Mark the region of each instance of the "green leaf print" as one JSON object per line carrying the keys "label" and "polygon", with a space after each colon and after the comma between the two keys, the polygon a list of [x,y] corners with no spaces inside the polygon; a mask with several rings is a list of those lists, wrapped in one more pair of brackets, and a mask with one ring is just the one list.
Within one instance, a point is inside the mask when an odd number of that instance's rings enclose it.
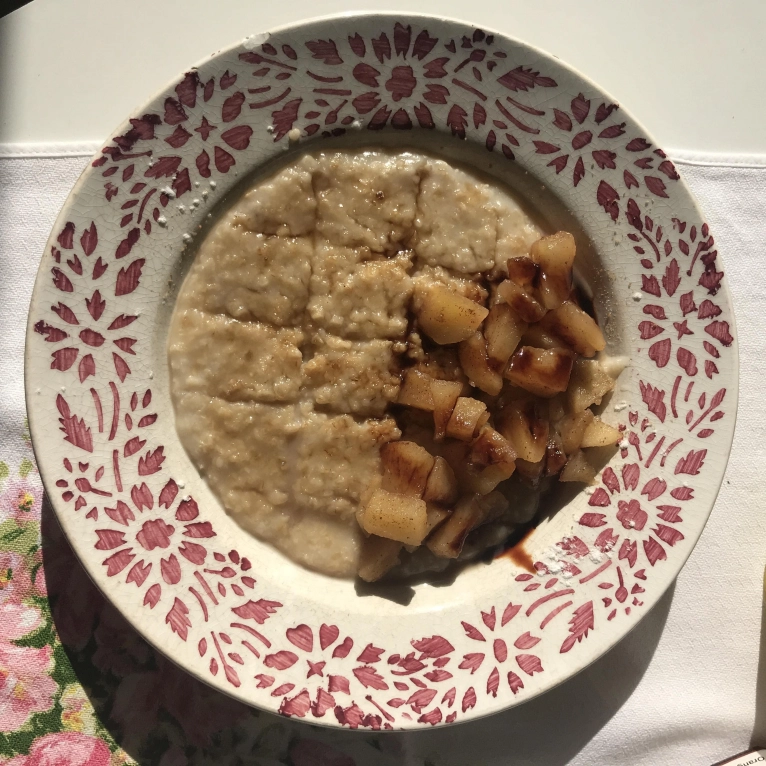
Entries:
{"label": "green leaf print", "polygon": [[39,536],[39,528],[37,524],[27,523],[20,525],[15,520],[9,520],[0,524],[0,549],[14,552],[24,556],[28,556],[32,548],[38,544]]}

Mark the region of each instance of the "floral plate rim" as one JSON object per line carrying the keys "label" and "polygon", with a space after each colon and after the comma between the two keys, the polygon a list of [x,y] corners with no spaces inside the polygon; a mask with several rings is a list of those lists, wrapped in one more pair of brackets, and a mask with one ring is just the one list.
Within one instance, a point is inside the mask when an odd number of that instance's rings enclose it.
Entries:
{"label": "floral plate rim", "polygon": [[[532,46],[504,35],[436,16],[369,12],[314,19],[251,37],[206,59],[137,110],[81,177],[59,216],[41,263],[30,310],[25,359],[27,401],[35,450],[49,496],[71,543],[97,585],[149,642],[196,677],[249,704],[320,725],[378,729],[426,727],[473,719],[533,698],[587,666],[629,631],[676,577],[700,535],[724,476],[736,415],[738,364],[731,300],[710,231],[671,162],[635,120],[582,74]],[[177,479],[182,460],[170,434],[156,425],[168,411],[156,350],[147,342],[157,321],[156,288],[179,255],[178,239],[192,240],[210,199],[232,187],[235,173],[276,158],[295,130],[312,145],[326,131],[329,139],[346,130],[424,131],[485,146],[493,157],[533,169],[585,221],[595,242],[606,223],[635,260],[626,270],[642,281],[621,311],[636,321],[632,355],[645,354],[623,383],[625,406],[614,414],[625,430],[624,447],[590,494],[578,497],[570,533],[558,539],[553,525],[537,534],[535,572],[509,571],[509,590],[475,605],[445,606],[436,623],[399,614],[397,624],[348,627],[321,602],[295,601],[258,564],[270,554],[237,535],[229,519],[209,514],[209,494],[191,477],[192,494]],[[57,421],[64,438],[55,443],[49,436]]]}

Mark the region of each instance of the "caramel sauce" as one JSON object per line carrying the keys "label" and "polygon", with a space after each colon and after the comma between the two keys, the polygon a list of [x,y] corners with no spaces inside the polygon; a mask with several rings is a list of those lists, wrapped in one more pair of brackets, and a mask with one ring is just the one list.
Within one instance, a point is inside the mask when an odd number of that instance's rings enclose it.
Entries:
{"label": "caramel sauce", "polygon": [[514,545],[497,554],[496,558],[504,557],[508,558],[521,568],[532,574],[537,574],[532,557],[524,547],[524,544],[534,531],[534,527],[529,529],[519,541]]}
{"label": "caramel sauce", "polygon": [[509,278],[521,287],[526,287],[532,285],[536,285],[539,278],[539,267],[530,257],[517,257],[508,259],[507,264]]}

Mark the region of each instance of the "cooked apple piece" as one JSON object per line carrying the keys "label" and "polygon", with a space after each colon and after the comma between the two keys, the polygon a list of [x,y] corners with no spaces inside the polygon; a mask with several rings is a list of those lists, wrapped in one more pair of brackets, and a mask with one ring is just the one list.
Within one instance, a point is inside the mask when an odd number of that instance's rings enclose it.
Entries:
{"label": "cooked apple piece", "polygon": [[433,411],[435,406],[431,386],[434,379],[420,371],[409,369],[405,374],[404,379],[397,398],[397,403],[428,411]]}
{"label": "cooked apple piece", "polygon": [[600,404],[604,395],[613,389],[614,381],[603,369],[598,361],[592,360],[578,359],[574,363],[566,395],[569,412],[579,412],[595,404]]}
{"label": "cooked apple piece", "polygon": [[572,354],[566,351],[555,349],[544,350],[528,346],[524,346],[515,352],[505,373],[505,377],[515,385],[541,397],[548,398],[566,390],[568,385],[573,363]]}
{"label": "cooked apple piece", "polygon": [[493,490],[499,482],[507,478],[507,467],[501,467],[499,471],[495,466],[487,466],[473,465],[470,460],[471,445],[461,441],[448,440],[442,449],[443,455],[453,470],[457,479],[458,486],[461,491],[480,495],[485,494]]}
{"label": "cooked apple piece", "polygon": [[561,231],[542,238],[533,244],[530,251],[531,258],[540,266],[539,292],[542,304],[546,309],[554,309],[567,299],[571,291],[573,263],[576,255],[576,247],[574,237],[568,232]]}
{"label": "cooked apple piece", "polygon": [[552,270],[562,270],[572,269],[576,254],[576,245],[573,235],[566,231],[560,231],[553,234],[542,237],[532,244],[530,251],[531,259],[542,268]]}
{"label": "cooked apple piece", "polygon": [[554,423],[564,418],[567,413],[566,404],[566,393],[561,393],[547,400],[548,410],[548,417],[549,421]]}
{"label": "cooked apple piece", "polygon": [[381,446],[380,453],[383,470],[382,483],[382,488],[388,492],[419,497],[423,495],[429,475],[434,467],[435,462],[434,458],[426,449],[412,441],[394,441]]}
{"label": "cooked apple piece", "polygon": [[497,296],[510,307],[523,322],[532,323],[539,321],[545,315],[546,310],[538,300],[526,289],[521,287],[511,280],[505,280],[498,285],[497,290]]}
{"label": "cooked apple piece", "polygon": [[484,521],[490,510],[488,506],[480,504],[475,496],[470,495],[461,499],[448,519],[431,534],[425,544],[434,555],[444,558],[457,558],[470,531]]}
{"label": "cooked apple piece", "polygon": [[543,460],[549,436],[549,421],[543,417],[538,404],[530,398],[511,401],[503,410],[498,423],[499,431],[513,446],[520,459],[533,463]]}
{"label": "cooked apple piece", "polygon": [[585,429],[580,446],[584,448],[610,446],[618,443],[622,438],[621,432],[616,428],[608,424],[595,416]]}
{"label": "cooked apple piece", "polygon": [[464,386],[458,381],[433,380],[431,384],[431,390],[434,407],[433,415],[434,423],[434,437],[438,442],[445,437],[448,424],[458,399]]}
{"label": "cooked apple piece", "polygon": [[446,432],[447,436],[464,441],[471,441],[477,433],[479,429],[489,417],[486,404],[474,398],[460,396],[457,401],[447,425]]}
{"label": "cooked apple piece", "polygon": [[527,324],[520,319],[507,303],[498,303],[491,308],[484,324],[483,333],[486,340],[486,350],[488,358],[504,367],[517,347],[523,334],[527,329]]}
{"label": "cooked apple piece", "polygon": [[584,411],[565,416],[562,420],[557,423],[557,430],[560,436],[565,454],[570,455],[574,454],[580,447],[583,440],[584,433],[595,417],[589,409]]}
{"label": "cooked apple piece", "polygon": [[552,476],[558,474],[565,465],[567,461],[567,457],[564,452],[560,437],[554,433],[550,437],[546,448],[545,467],[546,476]]}
{"label": "cooked apple piece", "polygon": [[452,505],[458,498],[458,482],[453,470],[443,457],[437,455],[434,459],[433,466],[428,476],[423,497],[426,502],[440,503],[446,505]]}
{"label": "cooked apple piece", "polygon": [[444,521],[449,517],[451,511],[440,505],[429,503],[427,503],[427,536]]}
{"label": "cooked apple piece", "polygon": [[534,487],[538,485],[545,468],[545,460],[543,459],[536,462],[531,462],[517,458],[516,463],[516,470],[523,479]]}
{"label": "cooked apple piece", "polygon": [[547,314],[542,321],[543,328],[560,337],[570,346],[581,355],[589,358],[594,356],[596,352],[605,349],[606,343],[603,334],[594,319],[571,301],[565,301]]}
{"label": "cooked apple piece", "polygon": [[456,345],[449,346],[435,346],[423,352],[413,368],[433,379],[443,380],[458,381],[467,385],[467,379],[461,367]]}
{"label": "cooked apple piece", "polygon": [[481,468],[469,466],[462,477],[461,485],[462,489],[472,492],[480,496],[485,496],[495,490],[500,483],[510,478],[515,468],[515,463],[513,469],[500,465],[492,465]]}
{"label": "cooked apple piece", "polygon": [[539,266],[531,257],[525,256],[507,259],[507,270],[509,279],[519,286],[525,288],[534,287],[539,277]]}
{"label": "cooked apple piece", "polygon": [[489,311],[483,306],[457,293],[442,285],[434,285],[420,295],[419,306],[416,312],[419,326],[424,332],[436,342],[443,345],[457,343],[470,337],[486,317]]}
{"label": "cooked apple piece", "polygon": [[469,455],[469,461],[465,471],[461,476],[463,487],[480,495],[486,495],[497,487],[499,483],[508,479],[514,473],[516,454],[511,444],[499,432],[485,424],[472,445]]}
{"label": "cooked apple piece", "polygon": [[563,482],[581,482],[589,484],[595,479],[596,473],[595,469],[590,464],[581,449],[572,455],[567,462],[558,479]]}
{"label": "cooked apple piece", "polygon": [[358,576],[367,582],[373,582],[379,579],[394,566],[399,563],[399,556],[402,546],[400,542],[372,535],[363,540],[358,569]]}
{"label": "cooked apple piece", "polygon": [[375,492],[361,515],[360,522],[365,532],[410,545],[419,545],[426,535],[427,525],[426,503],[419,498],[408,495],[396,494],[380,489]]}
{"label": "cooked apple piece", "polygon": [[484,425],[472,445],[469,459],[472,464],[480,466],[501,465],[512,467],[517,456],[513,447],[505,437],[489,425]]}
{"label": "cooked apple piece", "polygon": [[[369,483],[362,491],[360,495],[360,500],[359,507],[356,512],[358,516],[363,513],[364,508],[368,503],[375,491],[381,487],[382,481],[382,477],[379,473],[374,474]],[[359,521],[361,527],[361,520],[360,522]]]}
{"label": "cooked apple piece", "polygon": [[491,367],[487,354],[486,342],[481,332],[476,331],[467,339],[461,342],[459,346],[459,358],[462,367],[472,384],[481,390],[493,396],[499,394],[503,385],[502,375]]}
{"label": "cooked apple piece", "polygon": [[569,348],[563,340],[550,333],[546,332],[539,323],[528,326],[521,338],[521,344],[546,349],[567,349]]}

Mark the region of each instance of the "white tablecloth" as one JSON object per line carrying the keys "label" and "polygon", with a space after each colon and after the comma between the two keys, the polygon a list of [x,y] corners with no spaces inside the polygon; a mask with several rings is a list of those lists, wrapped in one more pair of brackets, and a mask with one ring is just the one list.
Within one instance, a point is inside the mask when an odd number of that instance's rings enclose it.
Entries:
{"label": "white tablecloth", "polygon": [[[766,640],[761,647],[762,583],[766,549],[766,495],[760,483],[766,463],[766,406],[761,396],[766,386],[766,278],[761,270],[766,253],[766,159],[674,157],[701,204],[715,236],[734,299],[741,356],[739,421],[726,479],[707,528],[678,581],[631,635],[595,664],[565,684],[515,710],[472,723],[442,730],[382,737],[383,752],[372,746],[363,734],[315,733],[355,759],[357,766],[369,764],[458,765],[530,764],[590,766],[594,764],[652,766],[675,763],[706,766],[747,748],[752,738],[766,744]],[[3,157],[0,149],[0,457],[14,473],[30,452],[24,438],[23,347],[27,308],[39,259],[54,218],[87,160],[82,156]],[[349,761],[329,760],[315,763],[343,766]]]}

